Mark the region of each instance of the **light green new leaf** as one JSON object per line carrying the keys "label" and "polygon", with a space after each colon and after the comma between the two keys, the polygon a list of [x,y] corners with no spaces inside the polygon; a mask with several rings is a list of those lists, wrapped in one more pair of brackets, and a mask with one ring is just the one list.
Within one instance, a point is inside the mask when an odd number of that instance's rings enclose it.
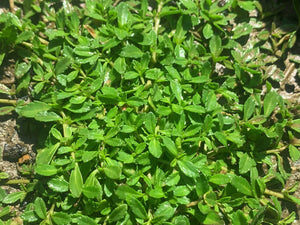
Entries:
{"label": "light green new leaf", "polygon": [[162,151],[160,143],[156,138],[154,138],[150,141],[149,146],[149,150],[152,155],[157,158],[158,158],[162,155]]}
{"label": "light green new leaf", "polygon": [[148,218],[147,213],[144,207],[140,201],[133,197],[129,196],[128,197],[129,199],[127,200],[128,204],[130,207],[132,211],[138,218],[146,220]]}
{"label": "light green new leaf", "polygon": [[232,180],[231,184],[236,188],[238,192],[242,193],[249,196],[252,196],[252,190],[250,185],[248,181],[244,178],[240,176],[235,176]]}
{"label": "light green new leaf", "polygon": [[143,52],[140,49],[133,45],[126,45],[122,50],[120,54],[121,57],[132,58],[141,58],[143,56]]}
{"label": "light green new leaf", "polygon": [[80,196],[82,192],[83,186],[83,180],[82,175],[80,169],[77,162],[76,164],[75,162],[75,166],[71,173],[69,183],[69,187],[72,194],[75,198],[81,197]]}
{"label": "light green new leaf", "polygon": [[149,133],[154,134],[155,132],[156,123],[156,119],[155,115],[152,112],[148,113],[145,117],[145,122],[144,120],[145,126],[145,127]]}
{"label": "light green new leaf", "polygon": [[278,97],[278,94],[276,92],[272,91],[268,93],[267,93],[264,99],[263,105],[264,111],[264,115],[267,117],[271,114],[276,107],[277,105],[278,99],[277,101]]}
{"label": "light green new leaf", "polygon": [[37,197],[34,202],[34,208],[35,212],[41,219],[45,219],[47,216],[47,212],[46,205],[43,199],[39,197]]}

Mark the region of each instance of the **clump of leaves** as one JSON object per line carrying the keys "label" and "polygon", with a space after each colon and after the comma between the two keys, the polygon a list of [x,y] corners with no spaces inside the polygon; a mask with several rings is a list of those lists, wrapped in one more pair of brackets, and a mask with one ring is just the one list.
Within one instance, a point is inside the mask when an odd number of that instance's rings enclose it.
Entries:
{"label": "clump of leaves", "polygon": [[[282,153],[288,152],[293,160],[299,160],[298,144],[290,141],[293,135],[299,134],[299,119],[293,119],[282,97],[274,91],[268,81],[266,93],[262,91],[267,79],[263,68],[267,54],[262,54],[261,49],[269,37],[253,40],[248,37],[253,29],[263,29],[249,25],[257,20],[246,15],[260,4],[255,1],[194,1],[190,0],[170,1],[119,1],[86,0],[83,8],[63,1],[64,8],[60,8],[60,2],[44,1],[32,6],[26,17],[31,32],[35,32],[26,61],[19,64],[26,69],[30,82],[32,101],[26,104],[22,101],[15,109],[20,116],[34,119],[46,124],[49,133],[36,158],[35,178],[29,186],[17,194],[2,195],[1,204],[11,204],[27,196],[31,199],[21,217],[27,223],[58,224],[243,224],[289,224],[295,219],[295,212],[282,219],[281,199],[299,204],[300,200],[291,195],[297,186],[285,190],[285,182],[288,177]],[[31,15],[35,9],[45,24],[34,25]],[[233,21],[239,22],[231,31]],[[22,25],[20,19],[13,17]]]}

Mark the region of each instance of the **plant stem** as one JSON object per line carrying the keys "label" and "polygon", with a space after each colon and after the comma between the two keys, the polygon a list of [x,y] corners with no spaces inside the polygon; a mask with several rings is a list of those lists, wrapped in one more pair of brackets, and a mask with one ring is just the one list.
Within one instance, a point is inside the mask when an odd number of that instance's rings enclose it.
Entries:
{"label": "plant stem", "polygon": [[[158,5],[157,11],[154,19],[155,23],[154,28],[155,33],[158,34],[158,31],[160,23],[160,15],[159,15],[162,9],[163,5],[163,1],[160,1]],[[152,60],[155,64],[157,60],[156,57],[156,51],[153,51],[152,54]]]}
{"label": "plant stem", "polygon": [[283,146],[283,147],[276,149],[268,150],[264,152],[267,154],[277,153],[283,151],[287,148],[287,147],[288,146]]}
{"label": "plant stem", "polygon": [[279,197],[277,198],[285,199],[285,196],[281,193],[275,192],[268,189],[265,189],[264,194],[266,194],[272,196]]}
{"label": "plant stem", "polygon": [[17,101],[17,100],[2,99],[1,99],[0,100],[0,105],[2,103],[3,104],[7,104],[16,105]]}
{"label": "plant stem", "polygon": [[3,183],[3,184],[7,185],[22,184],[26,184],[30,183],[30,180],[26,179],[17,179],[13,180],[9,180]]}

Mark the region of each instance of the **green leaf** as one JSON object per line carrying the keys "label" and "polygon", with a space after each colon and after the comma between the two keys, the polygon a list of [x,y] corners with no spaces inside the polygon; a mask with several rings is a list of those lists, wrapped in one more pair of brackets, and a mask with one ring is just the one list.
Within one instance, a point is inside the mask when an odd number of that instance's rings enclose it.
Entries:
{"label": "green leaf", "polygon": [[255,101],[253,97],[251,95],[246,101],[244,105],[244,120],[247,121],[253,114],[255,110]]}
{"label": "green leaf", "polygon": [[120,54],[121,57],[132,58],[141,58],[143,56],[143,52],[140,49],[133,45],[126,45],[122,50]]}
{"label": "green leaf", "polygon": [[231,224],[236,225],[240,225],[249,224],[245,215],[243,211],[239,210],[235,212],[232,215],[232,221],[233,223]]}
{"label": "green leaf", "polygon": [[239,7],[240,7],[245,10],[247,11],[251,11],[255,9],[255,5],[253,1],[238,1],[238,3]]}
{"label": "green leaf", "polygon": [[38,121],[45,122],[61,121],[63,119],[60,116],[53,112],[43,111],[45,112],[40,112],[36,114],[34,118]]}
{"label": "green leaf", "polygon": [[64,58],[59,59],[55,66],[55,71],[56,75],[62,74],[67,69],[71,63],[71,59],[67,57],[62,57]]}
{"label": "green leaf", "polygon": [[90,217],[82,215],[80,215],[77,219],[77,224],[80,225],[97,225],[97,224],[94,219],[93,219]]}
{"label": "green leaf", "polygon": [[210,23],[208,23],[204,26],[203,30],[203,34],[206,39],[210,39],[213,35],[213,31],[212,27]]}
{"label": "green leaf", "polygon": [[213,175],[211,178],[210,176],[209,182],[219,185],[223,185],[229,183],[231,180],[229,176],[225,174],[217,174]]}
{"label": "green leaf", "polygon": [[31,102],[23,106],[17,106],[16,108],[16,112],[21,116],[30,118],[34,118],[38,113],[46,111],[50,109],[51,107],[47,104],[43,102],[37,101],[33,101],[35,102]]}
{"label": "green leaf", "polygon": [[114,63],[114,68],[118,73],[123,74],[126,70],[126,63],[124,58],[119,57]]}
{"label": "green leaf", "polygon": [[118,166],[112,165],[108,165],[107,167],[103,168],[103,170],[105,174],[108,178],[116,180],[120,179],[122,173],[122,169]]}
{"label": "green leaf", "polygon": [[182,94],[182,90],[181,86],[177,81],[171,80],[170,82],[170,86],[172,91],[176,98],[178,102],[178,104],[181,104],[182,98],[183,100]]}
{"label": "green leaf", "polygon": [[117,6],[118,18],[118,25],[119,23],[120,27],[122,27],[128,23],[129,21],[130,15],[131,15],[127,4],[123,2],[122,2]]}
{"label": "green leaf", "polygon": [[6,115],[9,114],[14,110],[15,110],[15,107],[11,106],[3,106],[5,107],[0,107],[0,116]]}
{"label": "green leaf", "polygon": [[216,35],[212,36],[212,37],[209,42],[209,47],[212,54],[215,58],[219,57],[219,56],[222,52],[223,48],[222,50],[222,42],[220,36]]}
{"label": "green leaf", "polygon": [[121,199],[124,200],[127,198],[125,197],[131,196],[137,198],[142,197],[143,195],[143,194],[138,192],[134,189],[127,185],[122,185],[118,186],[118,187],[116,191],[116,195]]}
{"label": "green leaf", "polygon": [[197,6],[194,1],[190,0],[180,0],[180,1],[187,9],[192,10],[197,10]]}
{"label": "green leaf", "polygon": [[248,181],[244,178],[240,176],[234,176],[231,182],[231,183],[237,190],[239,192],[249,196],[252,196],[252,190],[250,185]]}
{"label": "green leaf", "polygon": [[81,197],[80,196],[82,192],[83,186],[83,180],[82,175],[80,169],[77,162],[76,164],[75,162],[75,166],[74,168],[71,172],[69,183],[69,187],[72,194],[75,198]]}
{"label": "green leaf", "polygon": [[173,191],[174,195],[178,197],[180,197],[187,196],[191,191],[187,186],[183,185],[179,186],[176,186]]}
{"label": "green leaf", "polygon": [[161,154],[162,156],[162,151],[160,143],[156,138],[154,138],[150,140],[149,145],[149,150],[152,155],[157,158],[160,158]]}
{"label": "green leaf", "polygon": [[15,192],[7,195],[7,197],[6,195],[2,201],[5,204],[10,204],[14,203],[19,200],[22,199],[24,199],[25,195],[26,197],[26,192],[24,191],[18,191],[20,192]]}
{"label": "green leaf", "polygon": [[85,185],[84,186],[82,190],[83,195],[87,197],[88,198],[97,198],[99,196],[99,192],[101,192],[101,187],[97,186]]}
{"label": "green leaf", "polygon": [[58,170],[57,169],[54,165],[42,164],[38,164],[35,169],[35,172],[43,176],[52,176],[56,174],[57,174]]}
{"label": "green leaf", "polygon": [[166,221],[172,217],[174,215],[176,208],[173,208],[170,204],[169,202],[165,202],[160,204],[154,214],[153,222],[156,223],[160,223]]}
{"label": "green leaf", "polygon": [[39,197],[37,197],[34,202],[34,206],[35,212],[41,219],[45,219],[47,216],[47,212],[46,205],[43,199]]}
{"label": "green leaf", "polygon": [[22,215],[21,213],[21,218],[25,221],[30,222],[34,222],[38,221],[39,218],[38,217],[34,211],[35,210],[26,210]]}
{"label": "green leaf", "polygon": [[111,222],[115,222],[120,220],[124,218],[127,212],[128,208],[126,204],[121,204],[112,211],[109,216],[109,221]]}
{"label": "green leaf", "polygon": [[264,115],[267,117],[271,114],[276,107],[277,105],[278,99],[277,101],[278,97],[278,94],[276,92],[272,91],[268,93],[267,93],[264,99],[263,105],[264,111]]}
{"label": "green leaf", "polygon": [[60,225],[65,225],[70,224],[71,220],[71,216],[69,214],[62,212],[55,212],[51,217],[52,220],[55,224]]}
{"label": "green leaf", "polygon": [[248,172],[249,170],[250,172],[251,167],[255,166],[256,164],[254,160],[255,159],[250,158],[247,153],[243,153],[242,157],[240,158],[239,165],[239,170],[240,174],[244,174]]}
{"label": "green leaf", "polygon": [[168,137],[164,136],[160,137],[162,138],[163,142],[166,147],[168,151],[172,156],[176,157],[178,153],[177,150],[176,146],[172,139]]}
{"label": "green leaf", "polygon": [[291,158],[294,162],[300,159],[300,151],[294,146],[290,144],[289,147],[289,153]]}
{"label": "green leaf", "polygon": [[217,212],[214,211],[210,211],[206,216],[204,222],[203,220],[203,224],[212,224],[216,225],[223,224],[223,223],[220,217],[217,213]]}
{"label": "green leaf", "polygon": [[146,220],[148,217],[147,213],[144,207],[140,201],[135,198],[131,196],[126,197],[130,199],[127,200],[129,206],[130,206],[131,209],[135,216],[139,217],[138,218]]}
{"label": "green leaf", "polygon": [[59,178],[53,178],[47,182],[49,188],[56,192],[65,192],[69,190],[69,185],[67,181],[62,177],[57,177]]}
{"label": "green leaf", "polygon": [[156,123],[156,119],[155,115],[151,112],[147,114],[145,120],[145,127],[149,133],[154,134],[155,132]]}
{"label": "green leaf", "polygon": [[57,150],[60,145],[60,143],[56,143],[56,144],[44,149],[43,149],[39,152],[38,153],[36,159],[36,164],[49,164],[52,160],[53,157]]}
{"label": "green leaf", "polygon": [[185,159],[181,159],[180,161],[179,159],[177,163],[180,169],[183,173],[184,174],[189,177],[194,178],[196,178],[199,174],[199,172],[192,162]]}
{"label": "green leaf", "polygon": [[199,105],[187,105],[189,106],[185,106],[184,109],[184,110],[195,113],[201,114],[205,113],[205,108]]}

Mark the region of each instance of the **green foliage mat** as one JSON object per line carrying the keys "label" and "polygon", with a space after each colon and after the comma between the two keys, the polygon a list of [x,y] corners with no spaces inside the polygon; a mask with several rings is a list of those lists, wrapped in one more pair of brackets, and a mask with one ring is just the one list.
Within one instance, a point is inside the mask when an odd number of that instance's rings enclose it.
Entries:
{"label": "green foliage mat", "polygon": [[[101,0],[71,1],[26,0],[15,4],[21,8],[14,13],[0,14],[0,64],[12,57],[17,60],[16,67],[17,85],[15,89],[1,84],[0,93],[19,97],[18,101],[2,99],[1,103],[12,104],[0,107],[1,115],[14,111],[20,116],[39,121],[42,126],[34,131],[34,135],[47,134],[38,152],[29,184],[23,185],[21,191],[8,195],[0,188],[0,203],[2,207],[0,224],[9,224],[10,205],[26,201],[27,205],[21,216],[25,224],[129,224],[290,224],[295,218],[295,212],[291,212],[287,217],[282,218],[281,201],[289,201],[297,206],[300,200],[292,196],[298,185],[285,190],[285,183],[291,171],[284,166],[288,156],[295,161],[299,159],[298,140],[300,119],[296,119],[290,112],[287,103],[273,88],[269,80],[267,66],[278,60],[278,48],[284,56],[284,52],[295,44],[297,23],[288,35],[281,34],[274,35],[264,28],[259,17],[249,17],[249,12],[257,9],[259,14],[264,13],[258,1],[229,0],[225,1],[160,0],[156,1],[117,1]],[[21,99],[30,90],[30,102]],[[6,175],[2,173],[0,178],[7,179]]]}

